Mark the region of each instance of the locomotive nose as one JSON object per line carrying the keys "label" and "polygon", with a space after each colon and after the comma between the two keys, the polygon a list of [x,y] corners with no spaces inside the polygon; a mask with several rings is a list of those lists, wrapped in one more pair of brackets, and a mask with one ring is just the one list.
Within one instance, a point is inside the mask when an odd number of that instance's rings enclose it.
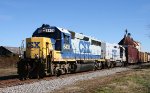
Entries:
{"label": "locomotive nose", "polygon": [[51,39],[50,38],[42,37],[34,37],[30,38],[27,38],[26,41],[26,57],[29,58],[33,59],[38,58],[47,57],[45,56],[49,55],[49,51],[52,50],[53,50],[52,43],[51,44]]}

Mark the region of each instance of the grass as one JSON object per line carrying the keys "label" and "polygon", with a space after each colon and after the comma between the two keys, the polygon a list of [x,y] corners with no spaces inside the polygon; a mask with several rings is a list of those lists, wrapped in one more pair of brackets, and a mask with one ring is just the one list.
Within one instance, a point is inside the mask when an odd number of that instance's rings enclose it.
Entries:
{"label": "grass", "polygon": [[104,77],[98,77],[88,80],[86,80],[80,81],[72,85],[67,86],[59,90],[52,92],[53,93],[150,93],[150,65],[148,64],[149,65],[144,65],[138,68],[123,72],[118,73]]}
{"label": "grass", "polygon": [[127,74],[122,77],[116,78],[115,77],[112,81],[97,88],[95,88],[95,93],[150,93],[150,68],[148,69],[134,70],[134,71]]}

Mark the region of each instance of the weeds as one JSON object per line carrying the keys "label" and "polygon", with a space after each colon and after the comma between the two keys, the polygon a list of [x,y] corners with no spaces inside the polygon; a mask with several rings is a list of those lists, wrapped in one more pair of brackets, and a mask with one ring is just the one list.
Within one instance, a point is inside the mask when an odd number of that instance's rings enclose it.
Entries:
{"label": "weeds", "polygon": [[109,84],[106,84],[96,89],[95,93],[150,93],[150,68],[146,68],[148,69],[134,70],[133,72],[129,73],[124,76],[118,78],[114,78]]}

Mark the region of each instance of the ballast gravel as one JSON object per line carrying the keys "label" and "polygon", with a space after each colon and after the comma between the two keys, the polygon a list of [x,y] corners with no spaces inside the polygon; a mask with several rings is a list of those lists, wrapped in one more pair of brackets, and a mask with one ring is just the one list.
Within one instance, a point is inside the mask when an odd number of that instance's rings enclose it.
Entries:
{"label": "ballast gravel", "polygon": [[44,93],[51,92],[55,90],[60,89],[68,85],[74,84],[75,82],[84,80],[93,79],[91,78],[106,76],[114,74],[120,72],[130,70],[130,68],[123,68],[119,67],[117,68],[109,69],[105,70],[101,70],[94,72],[90,73],[86,73],[78,75],[66,77],[65,78],[61,78],[61,77],[56,79],[50,80],[41,80],[41,81],[30,84],[19,85],[5,88],[0,88],[0,93]]}

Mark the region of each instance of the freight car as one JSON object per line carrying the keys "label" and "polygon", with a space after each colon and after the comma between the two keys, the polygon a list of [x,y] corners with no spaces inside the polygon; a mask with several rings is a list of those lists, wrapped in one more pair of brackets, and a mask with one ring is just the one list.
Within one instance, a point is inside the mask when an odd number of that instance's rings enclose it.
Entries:
{"label": "freight car", "polygon": [[139,52],[139,62],[145,62],[143,63],[148,62],[148,53],[144,52],[140,51],[142,52]]}
{"label": "freight car", "polygon": [[[121,62],[125,61],[124,58],[125,52],[124,48],[118,45],[111,45],[111,49],[107,49],[110,47],[102,47],[103,45],[107,46],[107,44],[103,43],[102,45],[102,41],[96,39],[82,34],[76,33],[72,31],[57,27],[43,24],[41,27],[36,29],[31,38],[27,38],[26,41],[26,50],[23,55],[21,59],[18,63],[18,72],[20,79],[26,79],[27,77],[32,78],[41,78],[47,75],[56,75],[58,76],[62,74],[71,73],[82,71],[101,69],[105,66],[110,67],[110,63],[116,64],[115,61]],[[110,56],[106,55],[110,53]],[[110,50],[110,52],[106,51]],[[103,51],[103,56],[102,54]],[[104,58],[109,58],[107,59]]]}
{"label": "freight car", "polygon": [[144,62],[148,62],[148,56],[147,52],[144,52]]}
{"label": "freight car", "polygon": [[146,53],[148,54],[148,62],[150,62],[150,53]]}
{"label": "freight car", "polygon": [[139,62],[144,62],[144,52],[140,52],[139,50]]}
{"label": "freight car", "polygon": [[138,63],[139,62],[138,58],[139,60],[139,53],[138,55],[139,51],[134,47],[129,45],[127,46],[125,46],[126,51],[127,63],[132,64]]}

